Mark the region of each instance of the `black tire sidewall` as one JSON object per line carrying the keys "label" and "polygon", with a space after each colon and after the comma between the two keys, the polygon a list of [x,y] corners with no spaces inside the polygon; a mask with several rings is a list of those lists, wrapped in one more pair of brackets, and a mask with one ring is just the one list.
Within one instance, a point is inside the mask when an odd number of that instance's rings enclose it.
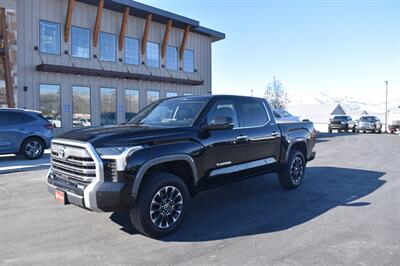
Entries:
{"label": "black tire sidewall", "polygon": [[[158,238],[173,233],[183,223],[190,203],[190,194],[184,181],[177,176],[167,173],[160,172],[147,175],[141,189],[134,207],[130,212],[132,221],[137,230],[143,234],[154,238]],[[151,202],[154,196],[161,188],[167,186],[174,186],[181,192],[183,199],[183,208],[179,218],[171,227],[164,229],[156,227],[151,220],[150,215],[150,208]],[[132,215],[136,215],[138,217],[132,217]]]}
{"label": "black tire sidewall", "polygon": [[[290,153],[288,162],[287,163],[283,169],[279,174],[279,180],[282,186],[287,189],[293,189],[299,187],[302,183],[304,179],[306,167],[306,161],[304,155],[300,151],[296,150],[292,150]],[[293,181],[291,175],[291,167],[296,157],[300,157],[303,163],[303,174],[302,174],[300,182],[296,184]]]}
{"label": "black tire sidewall", "polygon": [[[40,138],[34,137],[33,137],[26,139],[22,144],[20,150],[21,155],[26,159],[29,160],[35,160],[41,158],[44,152],[45,146],[43,142]],[[38,156],[34,157],[32,157],[26,154],[25,149],[27,144],[32,141],[35,141],[39,142],[42,147],[41,152]]]}

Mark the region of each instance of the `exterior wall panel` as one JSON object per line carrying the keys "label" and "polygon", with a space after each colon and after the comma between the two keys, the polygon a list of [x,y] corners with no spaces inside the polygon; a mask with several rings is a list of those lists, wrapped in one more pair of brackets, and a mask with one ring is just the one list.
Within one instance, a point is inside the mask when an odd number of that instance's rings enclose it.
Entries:
{"label": "exterior wall panel", "polygon": [[[151,90],[160,91],[160,97],[164,98],[167,91],[178,92],[179,96],[185,93],[193,93],[197,95],[205,95],[211,91],[211,47],[212,41],[211,37],[191,32],[187,44],[186,48],[194,51],[195,57],[195,63],[194,67],[199,73],[185,73],[181,71],[175,71],[167,70],[175,77],[197,79],[204,79],[204,85],[199,86],[177,85],[167,83],[151,82],[95,77],[39,72],[35,70],[35,66],[41,64],[42,59],[44,63],[71,66],[71,61],[64,51],[71,53],[71,36],[68,43],[64,42],[63,34],[68,0],[26,0],[17,2],[18,22],[18,107],[39,110],[39,85],[43,83],[48,84],[57,84],[61,85],[62,128],[57,131],[64,131],[72,128],[72,93],[71,89],[73,85],[87,86],[91,88],[92,125],[100,125],[100,87],[107,87],[117,88],[117,115],[118,123],[124,122],[124,89],[138,89],[140,93],[140,108],[146,107],[146,91]],[[147,68],[142,65],[125,65],[118,60],[124,57],[124,51],[118,51],[118,37],[122,20],[122,13],[104,9],[101,24],[100,31],[116,34],[116,62],[107,62],[101,61],[101,65],[107,70],[126,72],[128,67],[130,72],[149,74],[149,69],[153,75],[170,76],[165,68]],[[99,55],[99,45],[93,48],[93,31],[96,18],[97,7],[76,1],[71,25],[90,29],[90,59],[82,59],[72,58],[74,65],[78,67],[101,69],[99,62],[92,55]],[[34,46],[39,47],[39,20],[45,20],[60,23],[61,27],[61,55],[39,54],[39,51],[34,51]],[[138,39],[140,44],[145,25],[145,19],[129,16],[126,32],[126,36]],[[152,22],[148,41],[159,43],[160,51],[166,26],[156,22]],[[168,44],[179,48],[185,30],[173,27]],[[178,60],[178,68],[183,68],[183,61]],[[145,55],[140,55],[140,63],[146,60]],[[165,64],[165,60],[160,57],[160,65]],[[26,85],[27,90],[23,91]]]}

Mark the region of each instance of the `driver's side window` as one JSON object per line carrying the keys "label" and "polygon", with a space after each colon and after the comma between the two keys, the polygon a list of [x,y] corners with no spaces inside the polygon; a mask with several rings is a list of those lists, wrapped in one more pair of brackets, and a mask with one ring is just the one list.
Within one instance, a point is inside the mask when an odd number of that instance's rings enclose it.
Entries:
{"label": "driver's side window", "polygon": [[232,100],[220,100],[216,102],[208,113],[207,118],[207,123],[208,125],[212,125],[222,117],[227,117],[233,123],[235,128],[238,127],[238,120],[237,113],[235,107],[234,101]]}

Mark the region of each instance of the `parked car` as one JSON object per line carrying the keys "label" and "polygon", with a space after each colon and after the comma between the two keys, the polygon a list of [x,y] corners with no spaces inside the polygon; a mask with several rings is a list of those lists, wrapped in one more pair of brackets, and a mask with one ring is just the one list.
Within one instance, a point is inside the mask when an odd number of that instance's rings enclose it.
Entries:
{"label": "parked car", "polygon": [[18,109],[0,109],[0,154],[21,154],[27,159],[37,159],[41,157],[45,149],[50,147],[51,141],[53,137],[53,124],[43,117],[40,112]]}
{"label": "parked car", "polygon": [[391,134],[393,134],[400,131],[400,105],[398,108],[394,109],[389,112],[388,121],[388,129]]}
{"label": "parked car", "polygon": [[367,115],[363,116],[362,115],[358,121],[357,120],[356,127],[356,132],[364,132],[362,133],[368,132],[381,133],[382,129],[382,123],[381,123],[379,118],[375,116]]}
{"label": "parked car", "polygon": [[48,188],[55,198],[64,204],[70,203],[92,211],[107,212],[130,210],[131,222],[139,232],[152,237],[159,237],[173,232],[180,226],[188,210],[191,197],[200,191],[260,174],[271,172],[278,172],[280,184],[285,188],[292,189],[299,187],[303,180],[307,162],[315,157],[316,134],[312,123],[291,123],[277,124],[270,108],[265,99],[239,96],[224,96],[186,96],[161,100],[150,105],[138,113],[128,124],[104,127],[79,129],[65,133],[53,140],[51,148],[52,165],[47,177]]}
{"label": "parked car", "polygon": [[273,109],[273,113],[276,121],[278,123],[291,123],[300,122],[300,118],[296,116],[294,116],[287,111],[282,109]]}
{"label": "parked car", "polygon": [[333,130],[336,130],[338,132],[348,132],[351,130],[352,132],[356,132],[356,122],[352,120],[353,119],[349,116],[345,115],[337,115],[330,119],[330,121],[328,127],[328,132],[331,133],[332,133]]}

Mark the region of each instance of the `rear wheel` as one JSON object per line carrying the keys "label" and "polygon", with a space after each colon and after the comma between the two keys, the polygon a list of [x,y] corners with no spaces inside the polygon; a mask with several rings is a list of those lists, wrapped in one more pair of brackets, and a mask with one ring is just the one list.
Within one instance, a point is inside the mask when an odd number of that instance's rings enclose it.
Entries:
{"label": "rear wheel", "polygon": [[29,160],[33,160],[38,159],[43,155],[45,147],[43,141],[40,139],[36,137],[32,137],[25,140],[22,144],[20,149],[20,153],[27,159]]}
{"label": "rear wheel", "polygon": [[296,188],[301,185],[304,178],[305,173],[306,163],[304,155],[299,151],[295,149],[291,151],[288,162],[278,174],[280,183],[284,188],[288,189],[292,189]]}
{"label": "rear wheel", "polygon": [[133,225],[140,233],[154,238],[158,238],[169,234],[175,231],[182,223],[188,208],[190,201],[190,197],[189,192],[185,183],[182,179],[177,176],[167,173],[159,172],[147,175],[137,199],[136,200],[134,207],[130,212],[130,217]]}

